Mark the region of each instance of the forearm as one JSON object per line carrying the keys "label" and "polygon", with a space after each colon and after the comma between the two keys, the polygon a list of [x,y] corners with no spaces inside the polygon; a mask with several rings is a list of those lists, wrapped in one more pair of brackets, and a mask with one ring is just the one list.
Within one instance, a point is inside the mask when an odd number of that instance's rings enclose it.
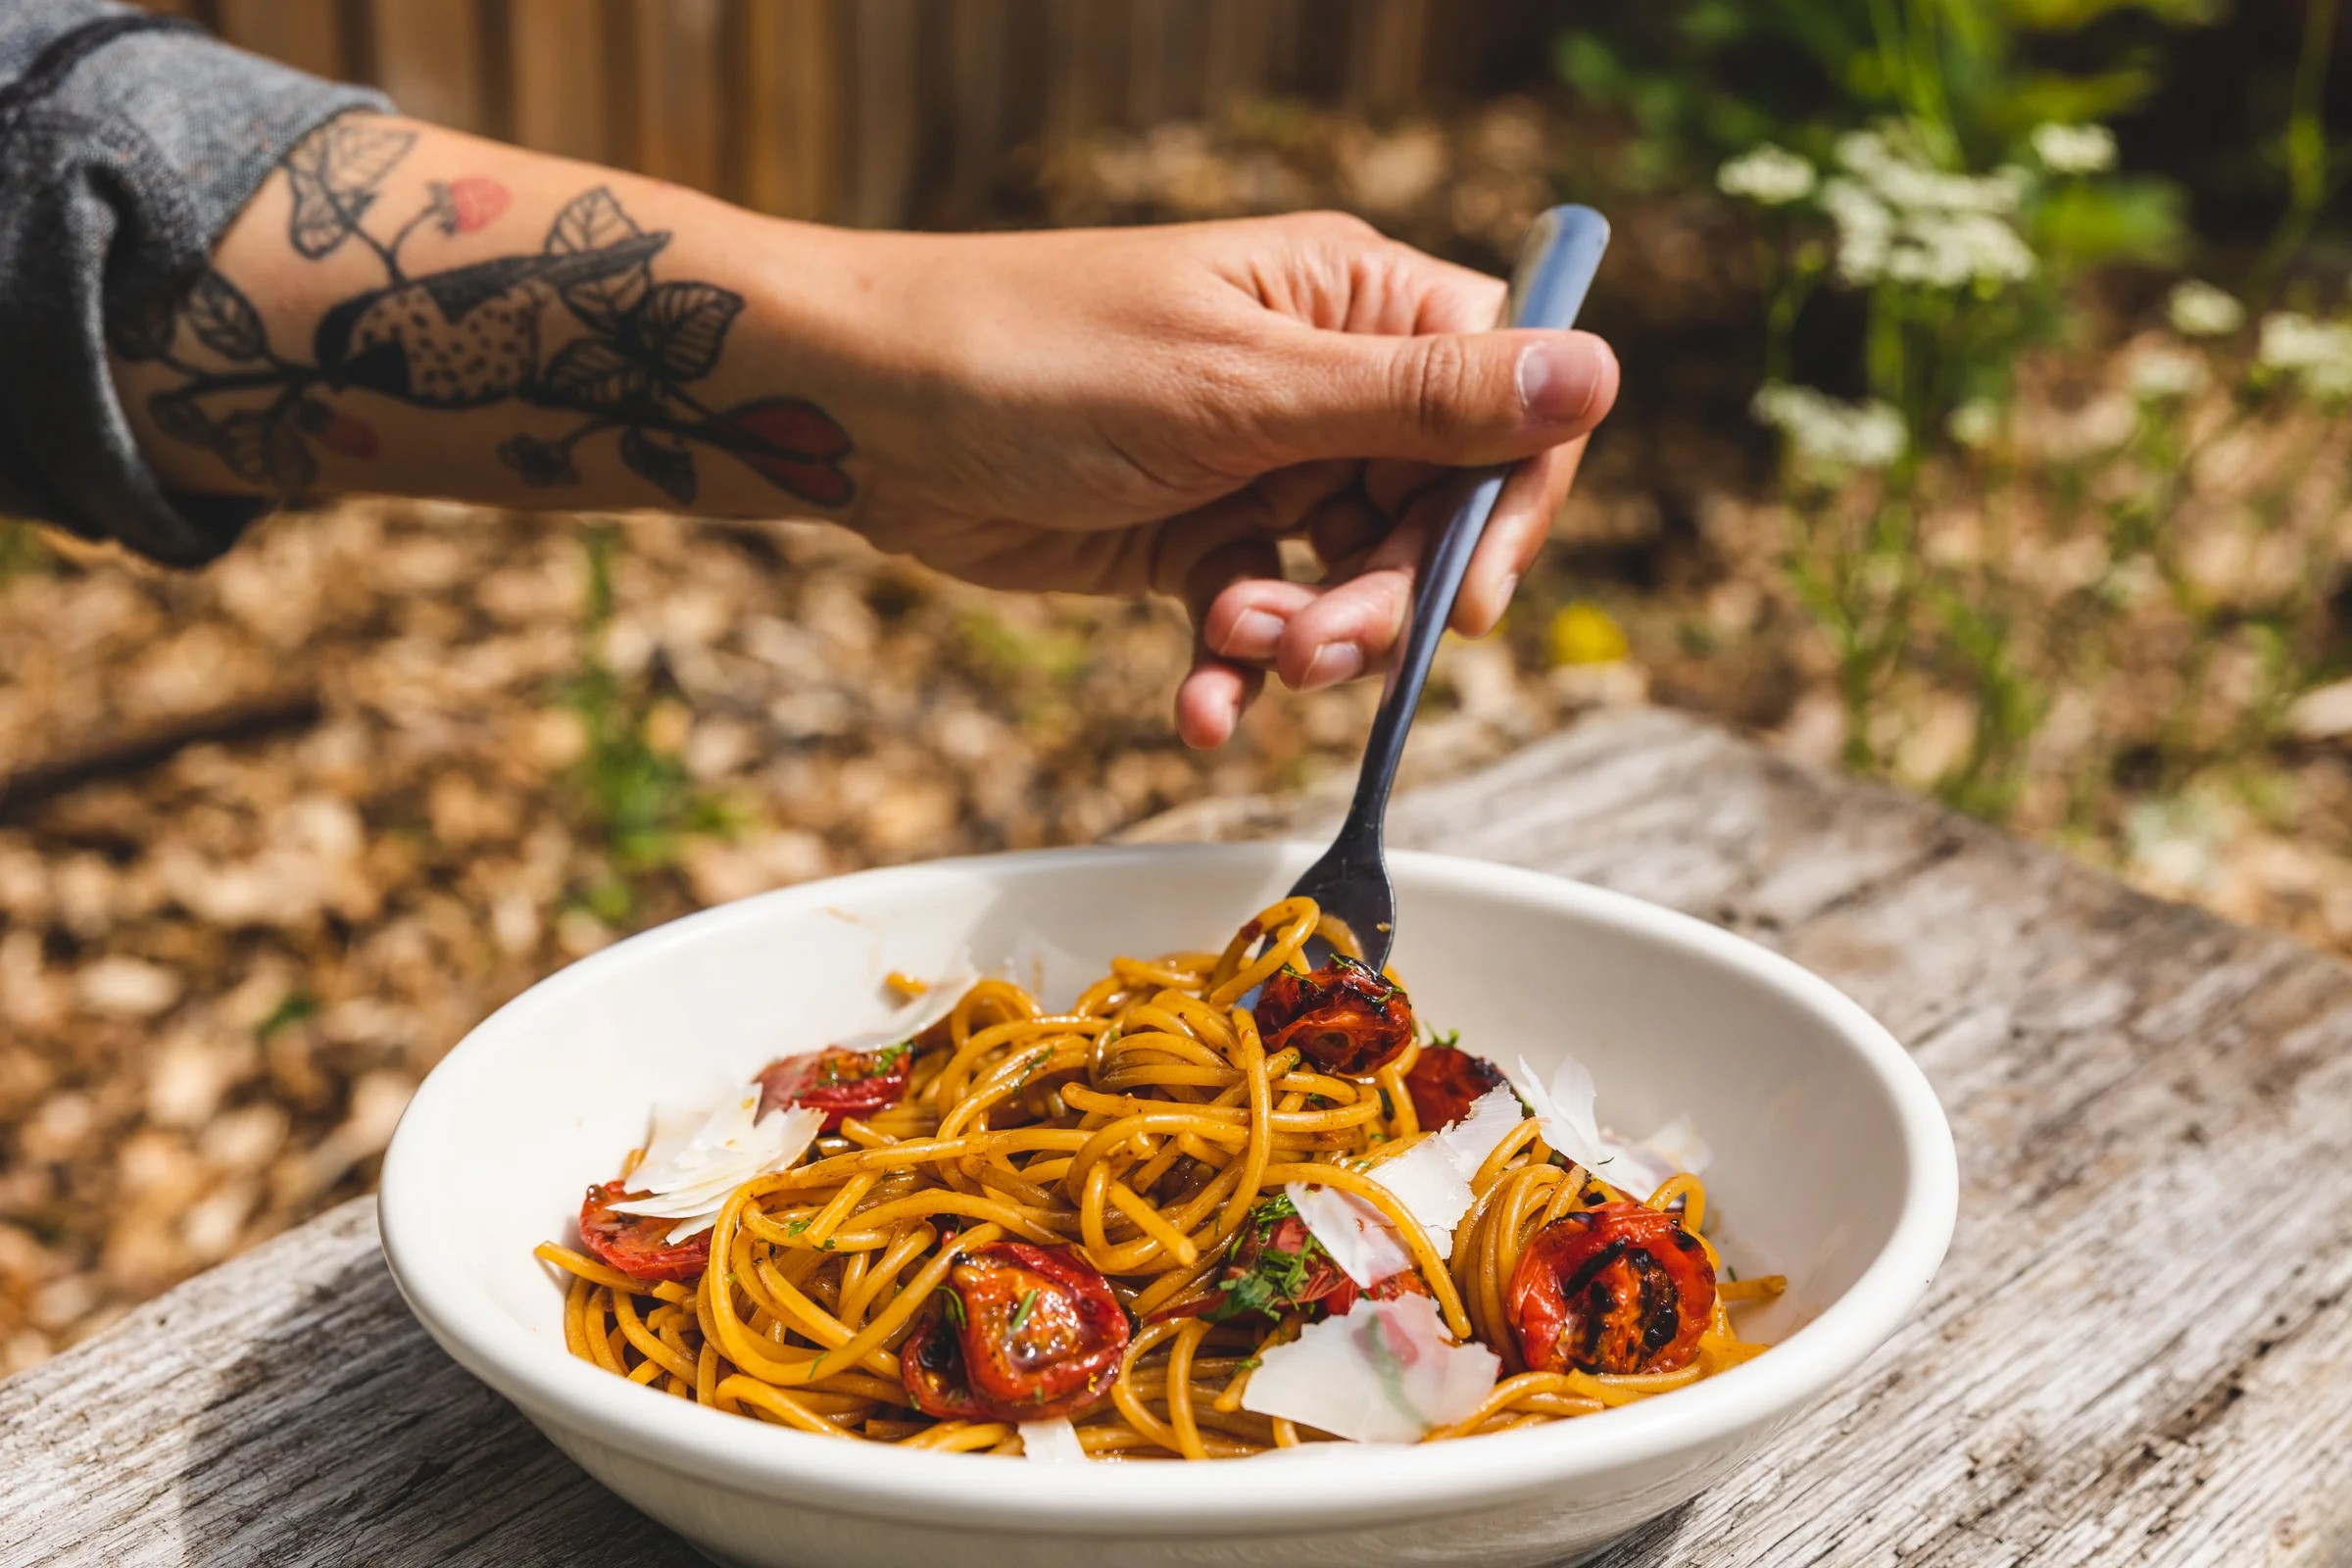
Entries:
{"label": "forearm", "polygon": [[506,505],[602,509],[660,506],[745,516],[805,509],[846,516],[856,506],[858,431],[849,407],[869,401],[874,377],[856,353],[872,290],[856,255],[860,236],[764,219],[683,189],[384,116],[347,115],[322,126],[292,153],[219,242],[210,273],[189,293],[111,320],[112,369],[137,440],[166,484],[180,491],[293,496],[362,491],[443,496]]}

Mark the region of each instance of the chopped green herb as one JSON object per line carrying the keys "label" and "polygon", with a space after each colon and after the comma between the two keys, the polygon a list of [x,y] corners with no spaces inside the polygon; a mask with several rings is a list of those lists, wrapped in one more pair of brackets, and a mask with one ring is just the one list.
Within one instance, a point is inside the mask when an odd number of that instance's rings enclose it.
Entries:
{"label": "chopped green herb", "polygon": [[944,1284],[935,1288],[937,1293],[946,1296],[945,1311],[948,1317],[959,1329],[967,1325],[967,1315],[959,1295],[953,1287]]}
{"label": "chopped green herb", "polygon": [[812,1220],[813,1216],[808,1216],[787,1223],[784,1227],[785,1234],[791,1237],[798,1237],[804,1234],[808,1229]]}
{"label": "chopped green herb", "polygon": [[1014,1313],[1007,1327],[1006,1334],[1017,1334],[1023,1326],[1035,1308],[1040,1293],[1038,1288],[1033,1287],[1023,1292],[1019,1299]]}

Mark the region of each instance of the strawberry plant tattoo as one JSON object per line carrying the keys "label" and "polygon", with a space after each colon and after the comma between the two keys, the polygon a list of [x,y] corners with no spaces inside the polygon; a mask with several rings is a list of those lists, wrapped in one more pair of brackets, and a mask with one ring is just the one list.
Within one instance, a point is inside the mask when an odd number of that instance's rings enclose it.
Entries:
{"label": "strawberry plant tattoo", "polygon": [[123,361],[159,363],[185,380],[148,398],[148,413],[164,435],[213,453],[241,478],[274,494],[300,495],[317,481],[317,448],[363,460],[377,454],[374,427],[324,394],[369,393],[428,411],[461,411],[510,401],[578,416],[560,437],[516,433],[497,448],[497,458],[528,486],[554,488],[580,482],[574,455],[582,442],[614,431],[622,463],[682,507],[698,495],[697,447],[724,453],[803,501],[838,508],[855,494],[842,463],[853,448],[841,426],[811,402],[776,397],[712,409],[691,389],[716,367],[743,297],[711,283],[655,277],[653,266],[671,234],[638,227],[607,187],[589,189],[561,210],[539,250],[411,275],[403,253],[423,228],[456,237],[494,224],[511,204],[505,185],[480,175],[430,184],[424,205],[385,236],[368,223],[384,179],[412,148],[416,133],[351,116],[331,121],[295,147],[281,166],[292,194],[289,241],[300,256],[317,262],[354,241],[374,255],[386,281],[336,304],[318,322],[308,363],[278,354],[254,304],[226,276],[208,269],[183,295],[132,302],[109,313],[109,344]]}

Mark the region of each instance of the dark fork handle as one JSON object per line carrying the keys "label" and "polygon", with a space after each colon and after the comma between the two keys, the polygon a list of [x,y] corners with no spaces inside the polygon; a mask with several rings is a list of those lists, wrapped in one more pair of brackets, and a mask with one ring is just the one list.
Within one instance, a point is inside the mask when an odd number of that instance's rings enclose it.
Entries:
{"label": "dark fork handle", "polygon": [[[1335,846],[1335,859],[1377,869],[1381,862],[1381,825],[1415,710],[1460,586],[1511,468],[1502,466],[1477,471],[1450,521],[1440,532],[1423,563],[1413,594],[1407,626],[1370,731],[1354,796]],[[1560,206],[1540,216],[1525,241],[1501,326],[1566,329],[1574,324],[1606,246],[1610,228],[1599,213],[1582,206]]]}

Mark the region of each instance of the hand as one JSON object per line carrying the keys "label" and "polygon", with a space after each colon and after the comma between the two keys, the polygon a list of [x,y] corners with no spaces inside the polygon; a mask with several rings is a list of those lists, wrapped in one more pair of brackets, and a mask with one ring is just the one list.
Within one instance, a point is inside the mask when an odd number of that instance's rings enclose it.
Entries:
{"label": "hand", "polygon": [[[115,385],[140,446],[169,491],[283,497],[368,491],[578,509],[649,506],[761,517],[800,505],[864,529],[875,541],[985,585],[1181,596],[1200,632],[1198,658],[1177,698],[1178,728],[1195,745],[1222,743],[1268,669],[1303,689],[1380,667],[1394,643],[1426,533],[1451,467],[1533,458],[1505,490],[1452,617],[1466,634],[1493,628],[1568,485],[1583,438],[1614,401],[1618,370],[1605,345],[1584,333],[1493,331],[1504,286],[1330,215],[1146,229],[975,236],[856,233],[760,218],[691,192],[388,117],[353,115],[314,130],[228,228],[202,278],[109,317]],[[1308,538],[1329,570],[1315,586],[1281,581],[1276,541]]]}
{"label": "hand", "polygon": [[[1117,593],[1156,589],[1182,598],[1200,633],[1197,659],[1176,699],[1178,730],[1195,747],[1222,744],[1268,671],[1307,691],[1382,668],[1398,632],[1423,546],[1450,498],[1444,483],[1453,467],[1531,458],[1507,485],[1453,611],[1452,627],[1474,637],[1494,628],[1568,490],[1587,435],[1613,404],[1619,369],[1605,343],[1586,333],[1490,330],[1503,304],[1503,282],[1423,255],[1341,215],[1317,215],[1155,228],[990,236],[860,236],[863,328],[848,352],[861,386],[834,403],[858,441],[861,495],[851,520],[880,544],[985,586]],[[1328,570],[1315,585],[1282,580],[1275,541],[1303,534]]]}

